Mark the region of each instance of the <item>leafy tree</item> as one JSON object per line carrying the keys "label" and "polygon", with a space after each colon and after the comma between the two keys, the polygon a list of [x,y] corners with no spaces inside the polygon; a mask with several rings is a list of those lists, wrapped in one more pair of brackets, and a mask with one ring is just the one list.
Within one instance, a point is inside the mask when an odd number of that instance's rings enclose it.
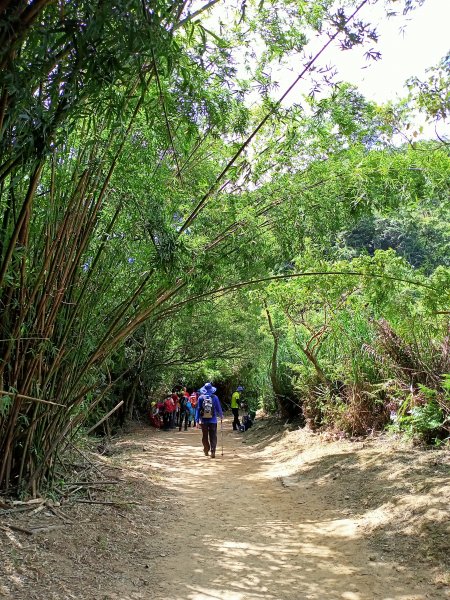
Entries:
{"label": "leafy tree", "polygon": [[[298,106],[287,111],[283,103],[291,88],[274,100],[274,82],[267,72],[273,63],[303,51],[307,35],[323,33],[325,41],[316,56],[307,57],[296,81],[313,71],[323,51],[338,41],[345,50],[376,37],[372,27],[358,16],[367,0],[347,10],[334,8],[334,3],[280,0],[270,3],[236,3],[229,22],[212,26],[206,14],[217,3],[118,1],[94,4],[84,1],[1,2],[0,10],[0,208],[1,212],[0,279],[1,327],[0,488],[36,494],[51,482],[57,452],[80,426],[116,399],[113,394],[130,392],[133,399],[158,385],[155,370],[161,366],[173,381],[180,376],[176,368],[181,360],[198,365],[198,374],[215,373],[231,381],[254,366],[260,370],[252,379],[266,391],[269,377],[261,371],[265,356],[273,349],[266,326],[251,336],[236,315],[242,309],[255,324],[263,306],[244,296],[228,304],[228,291],[258,286],[250,281],[288,275],[297,257],[298,269],[309,238],[314,240],[320,260],[333,260],[338,234],[375,208],[395,208],[415,197],[424,198],[434,184],[434,201],[444,198],[449,159],[443,150],[417,159],[427,175],[412,169],[408,152],[384,149],[388,127],[377,109],[347,86],[334,89],[332,101],[314,104],[315,118],[305,118]],[[250,49],[257,39],[263,44],[254,72],[262,95],[261,106],[250,111],[251,82],[239,79],[235,43],[245,38]],[[447,272],[436,269],[427,307],[441,307]],[[282,361],[293,354],[281,348],[276,360],[275,379],[289,383]],[[207,332],[208,344],[186,353],[189,336]],[[247,350],[254,339],[263,356],[255,360]],[[273,133],[283,135],[283,144],[272,143]],[[143,376],[146,367],[153,376],[147,382]],[[397,271],[407,268],[391,259]]]}
{"label": "leafy tree", "polygon": [[445,121],[449,115],[450,109],[450,52],[440,62],[436,67],[432,67],[427,70],[428,78],[422,81],[417,77],[411,77],[407,83],[410,93],[409,98],[410,102],[426,115],[426,118],[432,121]]}

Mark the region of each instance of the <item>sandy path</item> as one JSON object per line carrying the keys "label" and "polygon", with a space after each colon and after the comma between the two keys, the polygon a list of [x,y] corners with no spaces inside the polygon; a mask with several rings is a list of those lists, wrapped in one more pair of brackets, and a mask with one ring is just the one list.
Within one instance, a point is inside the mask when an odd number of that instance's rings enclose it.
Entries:
{"label": "sandy path", "polygon": [[148,467],[163,469],[164,484],[174,494],[173,519],[170,512],[165,514],[157,539],[158,554],[152,556],[150,588],[131,594],[130,598],[160,600],[335,600],[417,600],[449,598],[445,590],[430,589],[423,575],[415,568],[408,569],[385,557],[381,560],[372,554],[358,522],[331,507],[325,498],[308,486],[297,485],[292,488],[281,479],[270,474],[273,463],[242,443],[242,436],[232,431],[228,421],[224,427],[224,456],[220,451],[220,436],[216,460],[203,456],[199,430],[160,432],[148,439],[150,454],[155,457],[146,462]]}
{"label": "sandy path", "polygon": [[[92,487],[93,504],[69,496],[57,512],[39,509],[0,515],[0,598],[19,600],[424,600],[450,600],[450,569],[447,574],[449,551],[450,462],[447,451],[422,452],[390,445],[376,439],[361,442],[337,441],[327,443],[303,430],[290,431],[262,422],[245,435],[232,432],[229,420],[225,425],[223,458],[219,446],[215,460],[203,455],[200,430],[162,432],[142,425],[113,441],[108,456],[91,455],[102,471],[82,471],[74,477],[119,478],[119,485]],[[26,529],[48,524],[50,530],[30,536],[9,527],[10,523]]]}

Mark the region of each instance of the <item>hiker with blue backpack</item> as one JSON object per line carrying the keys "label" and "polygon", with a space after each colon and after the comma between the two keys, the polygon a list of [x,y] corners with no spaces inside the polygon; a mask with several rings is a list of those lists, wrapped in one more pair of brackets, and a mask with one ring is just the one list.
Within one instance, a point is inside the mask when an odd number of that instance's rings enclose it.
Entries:
{"label": "hiker with blue backpack", "polygon": [[211,458],[215,458],[217,442],[217,419],[219,415],[222,424],[223,417],[223,413],[219,398],[215,395],[216,389],[209,381],[200,390],[200,395],[198,399],[196,414],[196,419],[201,423],[203,448],[205,456],[210,454]]}

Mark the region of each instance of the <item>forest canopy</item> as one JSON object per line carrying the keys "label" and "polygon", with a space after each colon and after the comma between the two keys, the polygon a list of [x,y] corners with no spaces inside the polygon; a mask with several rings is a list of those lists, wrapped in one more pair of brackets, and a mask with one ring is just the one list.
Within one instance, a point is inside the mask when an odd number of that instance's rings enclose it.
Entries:
{"label": "forest canopy", "polygon": [[[312,428],[329,427],[357,436],[387,425],[436,444],[448,438],[450,405],[449,258],[449,141],[443,138],[424,139],[415,123],[419,113],[430,123],[448,118],[449,58],[429,70],[427,79],[411,78],[404,100],[382,106],[366,99],[355,86],[338,80],[321,62],[322,54],[363,45],[370,59],[380,58],[373,49],[378,33],[363,15],[367,2],[296,1],[235,2],[218,12],[220,2],[114,0],[109,2],[35,0],[0,3],[0,328],[0,489],[34,494],[52,484],[57,457],[68,444],[112,409],[121,421],[147,409],[150,398],[163,395],[176,383],[216,381],[225,397],[236,384],[244,381],[251,406],[306,421]],[[270,69],[289,60],[297,66],[293,81],[307,80],[311,92],[291,98],[292,88],[279,90]],[[418,1],[389,2],[388,12],[413,10]],[[309,55],[308,41],[315,36],[323,45]]]}

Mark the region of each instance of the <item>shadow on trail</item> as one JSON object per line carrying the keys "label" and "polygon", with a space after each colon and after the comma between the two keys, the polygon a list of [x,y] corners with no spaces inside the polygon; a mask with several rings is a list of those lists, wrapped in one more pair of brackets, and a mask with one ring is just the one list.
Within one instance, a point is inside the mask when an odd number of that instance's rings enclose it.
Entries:
{"label": "shadow on trail", "polygon": [[[446,598],[436,589],[429,597],[421,588],[420,576],[406,571],[387,555],[370,556],[364,534],[355,518],[371,508],[359,506],[359,498],[365,496],[364,485],[354,507],[343,504],[346,498],[336,497],[336,482],[327,477],[341,462],[354,479],[349,479],[349,486],[365,480],[357,452],[323,457],[302,470],[301,474],[289,478],[301,481],[301,488],[294,490],[267,476],[269,461],[256,459],[246,446],[241,444],[242,438],[228,429],[224,434],[224,454],[222,458],[220,431],[216,460],[203,456],[199,430],[160,432],[152,443],[157,453],[149,461],[152,467],[163,466],[159,458],[164,458],[165,486],[180,503],[176,520],[168,524],[164,533],[169,554],[156,559],[155,572],[162,583],[152,590],[152,595],[134,595],[129,598],[151,598],[157,600],[375,600],[418,600]],[[386,481],[381,468],[370,471],[395,494],[398,483]],[[316,477],[319,470],[323,479]]]}
{"label": "shadow on trail", "polygon": [[[369,461],[356,451],[345,454],[331,454],[309,462],[294,475],[285,478],[284,483],[300,497],[308,498],[312,493],[326,502],[326,515],[335,519],[347,515],[363,524],[369,515],[384,512],[384,519],[370,529],[370,545],[387,556],[393,551],[399,563],[427,563],[430,559],[444,569],[450,569],[450,554],[448,522],[449,512],[449,494],[443,490],[449,483],[448,465],[434,462],[432,451],[423,454],[422,459],[430,459],[431,469],[427,460],[421,463],[408,451],[397,450],[394,471],[390,471],[385,462],[380,460],[376,453]],[[410,516],[417,524],[413,527],[406,527]],[[442,494],[432,493],[441,488]]]}
{"label": "shadow on trail", "polygon": [[[330,446],[327,455],[308,454],[308,442],[302,447],[283,445],[261,451],[251,436],[232,432],[230,419],[225,420],[224,453],[221,457],[222,436],[219,430],[216,460],[203,455],[200,430],[164,432],[141,426],[118,440],[103,462],[123,483],[105,494],[106,505],[69,504],[63,509],[72,522],[59,529],[29,539],[18,533],[9,533],[14,550],[5,557],[0,585],[0,596],[23,600],[253,600],[443,600],[449,596],[428,581],[427,565],[418,554],[417,536],[427,535],[442,555],[448,557],[443,526],[430,536],[429,525],[444,511],[445,493],[427,498],[427,490],[437,485],[444,491],[448,465],[423,468],[406,454],[398,454],[397,468],[408,471],[399,477],[376,461],[371,449],[361,452],[348,446],[340,453]],[[402,481],[416,501],[414,508],[401,504],[405,520],[415,510],[431,511],[421,528],[397,530],[398,508]],[[263,445],[284,433],[271,429],[261,437]],[[398,546],[406,548],[414,556],[401,564],[399,560]],[[366,519],[379,511],[385,515],[366,529]],[[24,570],[14,556],[26,557]],[[30,519],[44,520],[44,511]]]}
{"label": "shadow on trail", "polygon": [[255,424],[244,434],[245,442],[248,446],[253,446],[262,449],[280,440],[285,435],[286,431],[290,431],[297,426],[294,424],[290,424],[285,427],[281,426],[278,419],[269,418],[267,419],[263,419],[257,420]]}

